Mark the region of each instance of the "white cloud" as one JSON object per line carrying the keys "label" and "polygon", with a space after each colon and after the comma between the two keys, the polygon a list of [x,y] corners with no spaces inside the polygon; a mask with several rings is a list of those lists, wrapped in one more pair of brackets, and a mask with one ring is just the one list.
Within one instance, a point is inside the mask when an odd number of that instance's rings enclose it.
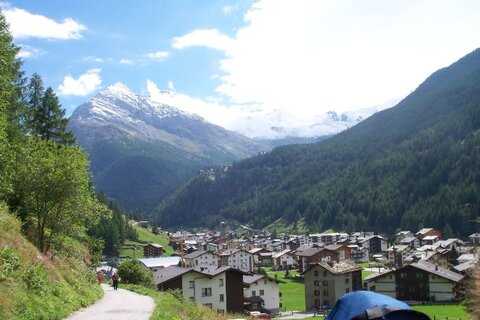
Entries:
{"label": "white cloud", "polygon": [[18,45],[20,46],[20,50],[18,54],[17,53],[17,58],[24,58],[22,59],[34,58],[38,57],[43,54],[44,54],[44,51],[40,49],[36,48],[26,45]]}
{"label": "white cloud", "polygon": [[166,60],[165,59],[170,56],[169,52],[165,51],[157,51],[159,52],[149,53],[145,54],[145,57],[155,60],[160,61]]}
{"label": "white cloud", "polygon": [[105,61],[105,59],[93,56],[86,56],[88,57],[83,57],[81,60],[85,62],[91,62],[100,63],[104,63]]}
{"label": "white cloud", "polygon": [[132,65],[133,63],[133,61],[129,59],[121,59],[120,62],[120,64],[125,64]]}
{"label": "white cloud", "polygon": [[7,5],[3,10],[5,16],[10,26],[10,30],[13,37],[18,39],[31,37],[35,38],[54,39],[64,40],[73,39],[78,39],[82,38],[81,32],[87,30],[86,26],[83,25],[70,18],[66,18],[61,22],[57,22],[42,15],[34,14],[22,9],[9,7]]}
{"label": "white cloud", "polygon": [[174,85],[172,81],[168,81],[168,89],[171,91],[175,91],[175,89]]}
{"label": "white cloud", "polygon": [[232,5],[224,6],[222,9],[222,10],[224,14],[228,15],[238,10],[239,8],[238,4],[234,4],[236,5]]}
{"label": "white cloud", "polygon": [[179,37],[175,37],[172,42],[172,46],[177,49],[183,49],[194,46],[203,46],[219,50],[223,50],[226,51],[230,49],[232,45],[234,45],[234,40],[222,33],[216,29],[197,29],[183,36]]}
{"label": "white cloud", "polygon": [[97,69],[92,69],[81,75],[75,80],[70,74],[65,77],[63,83],[59,85],[58,90],[59,94],[66,96],[70,95],[77,96],[85,96],[93,92],[98,89],[102,81],[99,75],[102,69],[96,68]]}
{"label": "white cloud", "polygon": [[221,75],[217,92],[227,96],[233,105],[254,102],[264,107],[288,110],[297,116],[306,119],[329,110],[345,111],[383,104],[388,100],[405,96],[435,70],[448,65],[477,47],[480,31],[480,0],[465,0],[460,3],[448,0],[406,0],[398,2],[379,0],[359,0],[329,1],[305,0],[258,0],[244,16],[246,25],[238,30],[233,39],[215,29],[197,30],[173,39],[172,46],[178,49],[201,46],[225,51],[225,58],[220,61]]}

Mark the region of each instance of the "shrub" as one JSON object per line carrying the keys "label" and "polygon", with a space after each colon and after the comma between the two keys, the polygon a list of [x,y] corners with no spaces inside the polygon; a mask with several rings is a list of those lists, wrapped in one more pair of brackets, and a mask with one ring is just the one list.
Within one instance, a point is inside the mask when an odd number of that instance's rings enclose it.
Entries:
{"label": "shrub", "polygon": [[149,288],[155,288],[152,273],[142,264],[137,260],[129,260],[122,263],[119,267],[119,275],[123,283],[132,284],[137,284],[142,285]]}

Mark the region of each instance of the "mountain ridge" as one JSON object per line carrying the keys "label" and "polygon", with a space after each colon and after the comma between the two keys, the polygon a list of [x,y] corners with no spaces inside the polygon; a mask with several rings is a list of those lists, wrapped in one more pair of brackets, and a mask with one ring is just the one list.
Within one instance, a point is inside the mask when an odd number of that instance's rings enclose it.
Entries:
{"label": "mountain ridge", "polygon": [[214,179],[198,176],[157,207],[152,219],[163,226],[179,226],[186,222],[192,225],[215,223],[223,219],[255,224],[255,228],[266,225],[282,217],[288,224],[302,217],[313,230],[332,228],[348,230],[372,229],[379,232],[393,233],[396,228],[415,229],[426,224],[442,229],[447,223],[462,236],[475,230],[467,220],[475,218],[475,211],[456,210],[464,203],[478,205],[480,173],[474,163],[479,155],[480,102],[480,50],[476,50],[452,65],[434,73],[413,92],[394,107],[377,113],[353,127],[317,144],[279,147],[264,155],[239,162],[227,173],[217,172]]}
{"label": "mountain ridge", "polygon": [[129,210],[143,211],[151,209],[155,205],[167,194],[189,178],[200,169],[206,166],[227,164],[268,149],[264,145],[250,139],[207,122],[200,116],[183,111],[174,107],[156,102],[147,97],[137,95],[120,81],[103,90],[87,102],[79,106],[70,118],[69,129],[75,133],[78,144],[90,154],[91,165],[97,190],[102,191]]}

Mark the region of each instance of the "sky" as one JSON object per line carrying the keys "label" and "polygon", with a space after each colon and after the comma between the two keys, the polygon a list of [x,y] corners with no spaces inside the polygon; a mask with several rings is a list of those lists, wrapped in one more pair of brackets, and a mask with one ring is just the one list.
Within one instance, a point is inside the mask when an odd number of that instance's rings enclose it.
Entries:
{"label": "sky", "polygon": [[264,126],[272,126],[272,121],[305,123],[330,110],[341,112],[386,105],[409,94],[434,71],[447,66],[480,46],[480,1],[476,0],[243,0],[169,0],[94,0],[71,1],[57,0],[19,0],[0,3],[0,7],[7,18],[14,41],[21,49],[19,56],[23,61],[23,69],[29,77],[35,72],[41,74],[45,85],[54,88],[68,115],[101,90],[118,81],[123,82],[135,92],[160,100],[165,99],[164,89],[172,92],[169,102],[178,108],[198,114],[209,121],[240,132],[255,131],[266,133]]}

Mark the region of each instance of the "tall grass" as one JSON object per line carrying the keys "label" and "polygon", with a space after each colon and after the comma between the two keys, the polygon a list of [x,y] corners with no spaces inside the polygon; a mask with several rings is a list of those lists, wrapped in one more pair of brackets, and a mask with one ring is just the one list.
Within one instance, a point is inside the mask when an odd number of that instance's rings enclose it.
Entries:
{"label": "tall grass", "polygon": [[76,257],[68,256],[44,256],[27,240],[23,237],[20,231],[20,222],[0,203],[0,319],[43,320],[49,320],[62,319],[75,310],[88,305],[92,303],[102,296],[103,292],[96,284],[94,275],[79,257],[88,257],[88,252],[82,245],[75,241],[65,241],[66,251],[76,252]]}

